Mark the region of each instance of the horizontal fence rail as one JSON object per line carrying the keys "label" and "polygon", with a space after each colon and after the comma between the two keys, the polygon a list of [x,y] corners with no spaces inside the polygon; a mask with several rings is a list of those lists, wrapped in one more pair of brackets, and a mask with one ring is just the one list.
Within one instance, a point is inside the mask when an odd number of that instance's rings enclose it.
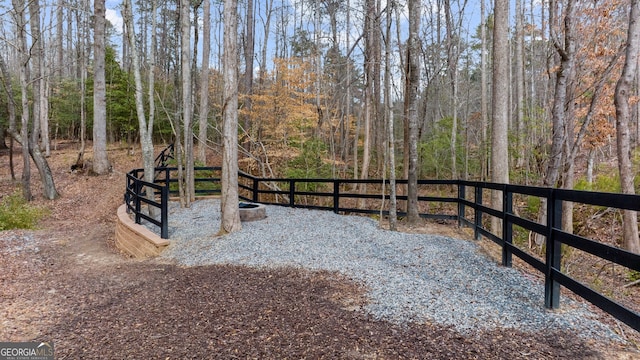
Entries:
{"label": "horizontal fence rail", "polygon": [[[419,188],[435,189],[441,196],[418,196],[421,218],[457,221],[460,226],[472,227],[476,240],[485,237],[500,246],[502,250],[502,265],[510,267],[514,255],[545,276],[545,308],[554,309],[559,308],[560,286],[565,287],[636,330],[640,332],[640,314],[622,305],[562,272],[561,265],[563,246],[580,250],[633,271],[640,271],[640,255],[567,232],[562,231],[562,205],[566,202],[636,211],[640,211],[640,196],[536,187],[457,180],[418,180]],[[238,177],[240,200],[267,204],[312,209],[327,210],[344,214],[354,213],[388,215],[389,195],[381,193],[384,186],[388,190],[389,180],[260,178],[240,171]],[[161,228],[161,238],[168,238],[168,206],[169,196],[178,194],[177,168],[161,167],[155,169],[154,183],[143,181],[143,169],[134,169],[127,174],[125,201],[128,211],[133,214],[137,224],[144,220]],[[526,196],[537,197],[547,205],[546,222],[540,223],[517,215],[514,211],[514,196]],[[195,185],[197,194],[220,194],[221,167],[195,167]],[[545,238],[545,258],[539,259],[514,245],[514,225]],[[502,209],[496,209],[488,205],[486,192],[500,192],[502,199]],[[490,216],[501,220],[501,234],[493,233],[483,225]],[[399,180],[395,182],[399,190],[406,187],[408,180]],[[367,193],[360,190],[367,186],[378,193]],[[407,201],[407,195],[397,195],[397,201]],[[407,216],[405,212],[398,210],[399,217]]]}

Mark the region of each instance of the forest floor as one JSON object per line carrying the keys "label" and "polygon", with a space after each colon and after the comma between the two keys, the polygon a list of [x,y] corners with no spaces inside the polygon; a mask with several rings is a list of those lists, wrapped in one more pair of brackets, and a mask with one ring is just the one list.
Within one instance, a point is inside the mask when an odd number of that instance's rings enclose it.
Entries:
{"label": "forest floor", "polygon": [[[138,151],[112,147],[109,153],[113,166],[112,174],[98,177],[68,171],[77,158],[77,144],[60,144],[48,159],[61,197],[54,201],[36,199],[34,203],[50,210],[36,230],[0,231],[0,341],[54,341],[56,359],[115,359],[134,358],[165,359],[244,358],[447,359],[639,359],[637,332],[627,331],[628,343],[604,343],[575,337],[570,333],[531,333],[505,329],[464,334],[436,324],[409,324],[402,326],[373,319],[347,305],[364,301],[364,289],[337,274],[288,269],[264,270],[238,266],[181,267],[155,259],[133,260],[118,252],[113,245],[116,211],[122,200],[126,172],[141,165]],[[18,183],[11,180],[6,151],[0,154],[0,197],[19,190]],[[406,230],[436,232],[459,237],[465,234],[445,226],[427,223],[421,227]],[[32,166],[33,194],[40,195],[37,171]],[[21,159],[16,155],[16,175],[20,177]]]}

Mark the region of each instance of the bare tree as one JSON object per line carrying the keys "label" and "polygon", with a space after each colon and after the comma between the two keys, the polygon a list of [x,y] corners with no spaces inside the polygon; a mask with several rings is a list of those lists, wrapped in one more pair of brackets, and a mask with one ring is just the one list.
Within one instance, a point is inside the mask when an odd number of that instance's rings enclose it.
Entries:
{"label": "bare tree", "polygon": [[[363,112],[364,122],[364,137],[362,167],[360,178],[367,179],[369,170],[371,154],[370,154],[372,145],[371,136],[371,129],[372,117],[375,117],[374,94],[375,71],[373,63],[379,60],[375,51],[375,38],[378,32],[376,21],[377,17],[376,10],[376,0],[367,0],[364,2],[365,10],[365,31],[364,35],[365,41],[365,59],[364,67],[365,73],[364,106]],[[361,190],[366,191],[364,185]]]}
{"label": "bare tree", "polygon": [[[616,85],[614,101],[616,108],[616,117],[617,147],[618,163],[622,192],[626,194],[635,194],[633,165],[631,159],[631,139],[629,126],[631,115],[630,103],[629,101],[637,71],[637,60],[640,53],[640,6],[638,0],[631,0],[631,6],[626,46],[626,57],[622,73]],[[631,252],[640,253],[640,242],[638,235],[637,213],[626,209],[623,213],[623,233],[624,247]]]}
{"label": "bare tree", "polygon": [[210,68],[209,64],[210,60],[210,55],[211,27],[210,0],[204,0],[203,9],[203,43],[202,64],[200,90],[199,126],[198,141],[198,159],[201,163],[206,164],[207,131],[208,129],[209,102],[209,80]]}
{"label": "bare tree", "polygon": [[94,61],[93,65],[94,71],[94,89],[93,100],[94,104],[93,113],[93,170],[96,174],[101,175],[108,173],[110,168],[107,151],[106,124],[106,95],[105,72],[105,26],[106,22],[105,15],[105,0],[94,0]]}
{"label": "bare tree", "polygon": [[515,81],[516,117],[516,133],[517,139],[516,144],[517,148],[516,167],[520,168],[524,165],[525,153],[525,148],[524,139],[525,135],[524,114],[525,100],[524,89],[525,87],[524,78],[524,14],[522,8],[522,0],[516,0],[516,10],[515,51],[514,58],[515,64],[514,68],[515,74],[514,83]]}
{"label": "bare tree", "polygon": [[219,233],[224,234],[239,231],[242,227],[239,214],[238,169],[238,83],[237,66],[238,62],[237,45],[237,0],[224,0],[224,45],[223,64],[224,84],[223,123],[223,144],[221,204],[221,227]]}
{"label": "bare tree", "polygon": [[[23,196],[28,200],[32,199],[31,184],[30,157],[34,162],[40,175],[43,188],[43,196],[48,199],[54,199],[60,196],[57,192],[51,170],[44,156],[41,152],[38,143],[40,132],[40,119],[34,115],[30,130],[30,122],[32,113],[30,110],[29,85],[32,84],[32,92],[38,100],[33,102],[34,113],[40,114],[42,103],[39,99],[42,95],[41,81],[32,81],[29,72],[30,61],[33,60],[35,74],[37,79],[41,79],[42,70],[41,63],[43,56],[40,22],[39,3],[35,0],[29,3],[30,19],[31,27],[27,31],[27,24],[25,18],[26,6],[18,0],[12,0],[13,14],[16,25],[20,80],[22,114],[21,129],[20,135],[13,131],[12,137],[22,145],[23,167],[22,182]],[[34,53],[30,53],[27,36],[28,32],[32,36],[30,44]]]}
{"label": "bare tree", "polygon": [[[509,55],[509,0],[494,0],[493,57],[493,65],[492,134],[492,146],[491,159],[492,181],[498,183],[509,183],[508,138],[509,90],[509,65],[508,61]],[[492,207],[502,209],[502,193],[498,191],[492,191]],[[492,217],[492,229],[493,233],[500,233],[500,224],[495,217]]]}
{"label": "bare tree", "polygon": [[385,66],[384,77],[384,82],[385,118],[388,128],[388,147],[389,175],[390,193],[389,216],[389,228],[393,231],[397,231],[397,203],[396,180],[395,144],[393,105],[391,98],[391,40],[392,11],[391,7],[397,6],[396,1],[392,1],[386,11],[385,42],[385,49],[384,62]]}
{"label": "bare tree", "polygon": [[485,0],[480,0],[481,4],[481,70],[481,135],[480,146],[481,176],[481,180],[488,180],[488,159],[487,152],[488,148],[487,143],[488,113],[488,92],[487,69],[487,41],[486,30],[487,28],[485,12]]}
{"label": "bare tree", "polygon": [[265,18],[263,21],[264,25],[263,30],[263,34],[264,38],[262,44],[260,58],[259,83],[261,87],[264,82],[266,73],[267,65],[266,66],[267,56],[267,47],[269,39],[269,35],[271,31],[270,26],[273,10],[273,0],[263,1],[265,8],[263,14]]}
{"label": "bare tree", "polygon": [[[13,144],[14,140],[20,141],[20,136],[17,132],[16,121],[17,116],[16,111],[16,102],[13,93],[13,88],[10,74],[9,73],[4,58],[4,56],[0,55],[0,74],[2,78],[2,84],[7,96],[7,107],[9,119],[8,130],[10,136],[9,155],[9,163],[11,175],[11,179],[15,181],[15,173],[13,159]],[[27,195],[24,192],[25,188],[23,185],[23,195]]]}
{"label": "bare tree", "polygon": [[[566,141],[567,94],[572,83],[571,79],[575,60],[576,44],[574,21],[576,11],[574,1],[566,1],[566,6],[564,10],[564,41],[560,40],[557,34],[552,34],[552,41],[560,60],[559,66],[556,73],[555,91],[552,110],[552,140],[550,157],[544,178],[543,185],[547,187],[556,187],[559,178],[563,157],[563,147]],[[538,221],[545,224],[548,203],[543,198],[538,214]],[[554,6],[550,3],[549,14],[551,23],[558,21],[558,15]],[[537,234],[534,238],[536,246],[541,246],[544,241],[544,236]]]}
{"label": "bare tree", "polygon": [[418,139],[418,93],[420,73],[420,65],[419,58],[420,46],[418,38],[418,31],[420,27],[421,5],[420,0],[409,0],[408,4],[409,18],[409,37],[407,41],[407,48],[405,101],[405,115],[408,119],[409,154],[408,179],[408,183],[407,194],[408,198],[407,211],[407,221],[411,224],[417,223],[419,219],[418,202],[418,188],[417,184],[418,172],[418,153],[417,149]]}
{"label": "bare tree", "polygon": [[194,173],[193,134],[192,123],[192,89],[191,66],[191,40],[190,2],[181,0],[180,5],[181,50],[181,63],[182,105],[182,121],[184,136],[185,180],[184,178],[185,190],[185,197],[184,201],[187,208],[195,199]]}
{"label": "bare tree", "polygon": [[[153,182],[155,173],[154,164],[154,151],[152,134],[154,118],[151,115],[148,122],[145,116],[144,105],[144,88],[141,75],[140,66],[140,61],[133,22],[132,7],[131,0],[125,0],[123,3],[123,18],[127,36],[129,53],[131,57],[130,61],[132,66],[135,84],[135,94],[136,114],[138,119],[140,136],[140,141],[144,171],[144,179],[148,182]],[[154,109],[150,109],[150,114],[153,114]],[[153,74],[153,68],[149,70]]]}

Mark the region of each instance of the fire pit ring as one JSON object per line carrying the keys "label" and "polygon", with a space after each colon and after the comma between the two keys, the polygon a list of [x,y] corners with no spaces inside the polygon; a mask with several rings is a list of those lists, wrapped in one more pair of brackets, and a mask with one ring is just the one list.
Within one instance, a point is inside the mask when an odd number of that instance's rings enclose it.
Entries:
{"label": "fire pit ring", "polygon": [[261,220],[266,218],[266,209],[265,205],[261,204],[245,202],[239,202],[239,212],[241,221],[254,221]]}

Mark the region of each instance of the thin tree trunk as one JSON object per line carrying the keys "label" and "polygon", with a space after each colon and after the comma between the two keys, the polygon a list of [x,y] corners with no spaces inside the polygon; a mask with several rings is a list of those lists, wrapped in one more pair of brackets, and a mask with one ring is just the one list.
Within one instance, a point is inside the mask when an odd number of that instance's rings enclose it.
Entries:
{"label": "thin tree trunk", "polygon": [[[82,168],[84,161],[84,155],[86,148],[86,126],[87,112],[85,99],[86,97],[87,69],[88,65],[87,65],[89,54],[88,48],[89,46],[89,41],[87,37],[89,33],[88,20],[86,20],[84,16],[88,16],[88,0],[82,0],[82,4],[84,11],[79,16],[81,22],[82,32],[78,31],[78,43],[81,48],[80,53],[79,65],[80,79],[80,137],[81,145],[76,165]],[[81,36],[83,32],[86,36]]]}
{"label": "thin tree trunk", "polygon": [[459,176],[457,168],[457,145],[458,123],[457,103],[458,83],[458,59],[459,55],[457,49],[456,51],[458,41],[455,39],[453,20],[450,0],[445,0],[444,8],[445,7],[447,57],[448,73],[450,82],[451,98],[452,123],[450,143],[451,161],[451,179],[457,179]]}
{"label": "thin tree trunk", "polygon": [[[629,18],[629,24],[626,47],[626,58],[622,73],[616,85],[614,100],[616,108],[616,123],[618,163],[622,192],[626,194],[635,194],[633,164],[631,158],[630,134],[629,125],[631,116],[630,101],[634,81],[637,71],[637,60],[640,53],[640,5],[638,0],[631,0],[631,8]],[[623,244],[625,249],[635,253],[640,253],[640,242],[638,234],[637,212],[626,209],[623,213]]]}
{"label": "thin tree trunk", "polygon": [[[375,109],[373,104],[374,70],[373,63],[379,59],[374,57],[375,53],[373,36],[376,36],[377,31],[374,19],[376,18],[375,9],[375,0],[365,0],[365,41],[366,45],[365,52],[365,62],[364,66],[365,72],[364,107],[363,111],[364,125],[364,137],[362,167],[360,177],[362,179],[367,179],[369,174],[371,142],[371,123],[373,114]],[[361,189],[362,192],[367,191],[364,185]]]}
{"label": "thin tree trunk", "polygon": [[273,11],[273,0],[267,0],[269,1],[264,1],[265,5],[265,15],[266,19],[264,25],[263,32],[264,40],[262,44],[261,51],[259,77],[259,84],[261,88],[264,84],[266,73],[267,65],[266,67],[267,55],[267,47],[269,39],[269,35],[271,31],[270,27],[271,19]]}
{"label": "thin tree trunk", "polygon": [[191,203],[195,200],[194,173],[193,142],[193,134],[191,125],[192,117],[192,89],[191,66],[191,40],[190,3],[183,0],[180,4],[181,47],[182,101],[182,121],[184,133],[184,148],[185,170],[185,206],[189,207]]}
{"label": "thin tree trunk", "polygon": [[525,154],[525,149],[524,138],[525,134],[524,115],[525,98],[524,91],[525,86],[524,81],[524,32],[523,28],[524,18],[522,8],[522,0],[516,0],[516,27],[515,50],[515,75],[516,97],[516,131],[517,141],[516,143],[517,149],[516,168],[522,168],[524,164]]}
{"label": "thin tree trunk", "polygon": [[[244,43],[244,49],[245,71],[243,79],[245,96],[243,104],[246,111],[250,112],[252,108],[252,101],[251,96],[253,93],[253,82],[254,78],[253,74],[255,43],[254,35],[255,31],[254,4],[254,0],[248,0],[246,7],[246,35]],[[251,125],[250,116],[247,114],[244,118],[244,131],[250,133]],[[249,137],[247,140],[245,147],[248,151],[251,151]]]}
{"label": "thin tree trunk", "polygon": [[198,146],[198,161],[206,165],[206,153],[208,126],[209,104],[209,80],[210,68],[209,64],[210,60],[211,23],[210,4],[210,0],[204,0],[203,11],[203,41],[202,64],[200,90],[200,96]]}
{"label": "thin tree trunk", "polygon": [[64,51],[63,44],[63,21],[65,4],[65,0],[58,0],[56,10],[56,39],[55,37],[56,44],[55,48],[56,60],[53,67],[55,72],[56,82],[60,81],[64,75],[63,68],[64,65],[63,60]]}
{"label": "thin tree trunk", "polygon": [[418,200],[418,150],[417,146],[418,140],[418,94],[420,74],[420,65],[419,58],[420,46],[418,40],[418,33],[420,26],[421,5],[420,0],[409,0],[408,4],[409,16],[409,37],[407,42],[406,83],[405,93],[406,115],[408,119],[409,152],[408,181],[407,195],[408,199],[407,210],[407,220],[409,224],[413,224],[417,223],[419,219]]}
{"label": "thin tree trunk", "polygon": [[10,75],[5,63],[4,56],[0,55],[0,73],[2,76],[2,84],[7,96],[7,106],[9,118],[9,126],[8,131],[10,136],[9,155],[9,162],[11,175],[11,179],[15,181],[15,173],[13,159],[13,140],[20,141],[20,135],[16,129],[16,121],[17,117],[16,112],[16,104],[13,92],[13,88]]}
{"label": "thin tree trunk", "polygon": [[[391,231],[397,231],[397,204],[396,181],[395,145],[393,106],[391,99],[391,48],[391,36],[392,14],[391,9],[387,9],[386,16],[386,28],[385,57],[384,86],[385,112],[385,118],[388,128],[388,143],[390,196],[389,213],[389,227]],[[389,5],[395,7],[395,1]]]}
{"label": "thin tree trunk", "polygon": [[[566,131],[565,132],[567,94],[571,83],[571,76],[575,60],[575,28],[573,24],[575,13],[575,5],[573,1],[568,1],[565,11],[564,20],[564,44],[561,44],[557,38],[553,39],[554,45],[560,58],[560,64],[556,74],[556,79],[554,101],[552,111],[553,132],[550,159],[543,183],[547,187],[556,187],[559,177],[560,170],[562,165],[563,151],[563,146],[565,141]],[[547,222],[546,214],[548,205],[546,200],[543,198],[538,214],[538,222],[544,224]],[[534,238],[536,246],[542,246],[545,240],[544,236],[537,234]],[[550,7],[550,22],[554,21],[556,14],[552,4]]]}
{"label": "thin tree trunk", "polygon": [[[144,169],[144,178],[146,182],[153,182],[155,174],[154,163],[154,152],[152,139],[153,121],[151,117],[149,121],[145,118],[144,103],[144,87],[142,81],[135,31],[133,24],[132,5],[130,0],[125,0],[123,4],[123,18],[125,24],[128,43],[135,84],[135,98],[136,114],[138,119],[142,157]],[[151,196],[152,192],[148,191],[146,196]]]}
{"label": "thin tree trunk", "polygon": [[487,26],[485,16],[485,0],[480,0],[481,4],[481,140],[480,153],[481,169],[480,180],[485,182],[488,178],[488,161],[487,130],[489,125],[488,116],[488,91],[487,68],[487,47],[486,30]]}

